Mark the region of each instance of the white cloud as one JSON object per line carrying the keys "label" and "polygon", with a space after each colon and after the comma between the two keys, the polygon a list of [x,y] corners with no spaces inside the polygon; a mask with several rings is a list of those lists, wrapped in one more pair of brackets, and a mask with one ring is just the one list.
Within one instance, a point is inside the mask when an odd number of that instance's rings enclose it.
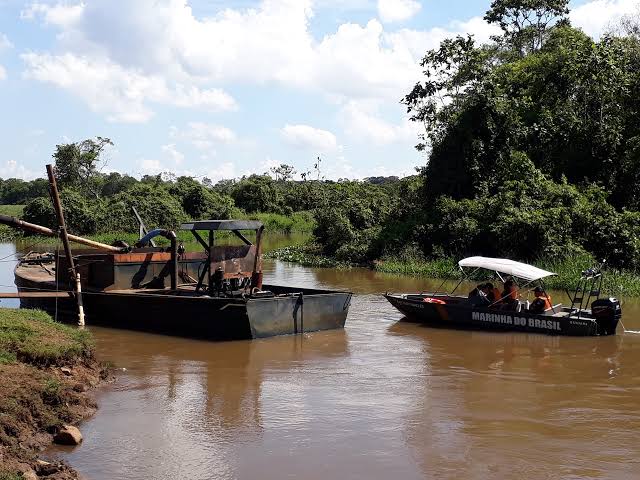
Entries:
{"label": "white cloud", "polygon": [[100,61],[68,53],[56,56],[45,54],[28,53],[21,56],[27,67],[24,77],[45,82],[70,91],[79,96],[96,112],[105,113],[110,121],[133,123],[146,121],[154,114],[147,103],[155,103],[186,107],[200,107],[215,111],[235,109],[235,100],[224,91],[217,89],[202,90],[197,87],[177,84],[170,87],[162,76],[146,76],[132,69],[126,69],[119,65],[108,61]]}
{"label": "white cloud", "polygon": [[175,165],[181,165],[183,162],[185,157],[184,154],[178,151],[175,144],[171,143],[173,144],[168,144],[161,147],[163,152],[172,160]]}
{"label": "white cloud", "polygon": [[620,20],[622,16],[638,12],[640,4],[637,0],[595,0],[572,9],[570,16],[571,23],[575,26],[579,27],[586,33],[594,38],[598,38],[613,24]]}
{"label": "white cloud", "polygon": [[14,160],[7,160],[4,165],[0,165],[0,177],[5,179],[10,178],[19,178],[25,180],[31,180],[40,177],[40,175]]}
{"label": "white cloud", "polygon": [[196,148],[202,150],[209,150],[220,144],[228,144],[236,141],[236,134],[230,129],[226,127],[218,125],[199,122],[190,122],[186,129],[179,130],[177,127],[172,127],[170,133],[170,137],[185,140],[192,144]]}
{"label": "white cloud", "polygon": [[419,124],[412,122],[407,118],[404,118],[400,124],[392,124],[382,119],[378,110],[378,105],[374,102],[367,102],[349,101],[341,110],[340,115],[340,119],[344,126],[346,133],[360,141],[375,144],[373,145],[380,146],[398,142],[415,142],[419,128]]}
{"label": "white cloud", "polygon": [[[1,53],[5,50],[9,49],[13,47],[13,44],[11,43],[6,35],[2,33],[0,33],[0,53]],[[5,68],[0,63],[0,81],[6,79],[7,77],[7,73]]]}
{"label": "white cloud", "polygon": [[338,147],[337,140],[334,134],[328,131],[316,128],[306,125],[287,125],[281,129],[281,134],[285,141],[294,147],[324,152],[335,151]]}
{"label": "white cloud", "polygon": [[[73,8],[65,3],[65,14],[53,14],[53,7],[37,7],[37,12],[24,14],[57,25],[61,30],[58,47],[75,58],[89,59],[82,68],[101,69],[119,67],[126,75],[119,74],[123,83],[130,82],[129,77],[162,78],[167,84],[178,83],[193,87],[252,84],[275,84],[323,93],[328,98],[383,98],[394,101],[417,81],[421,73],[417,63],[428,47],[434,47],[445,37],[470,29],[484,38],[491,28],[481,19],[450,24],[450,28],[425,31],[409,30],[387,33],[380,22],[374,19],[365,24],[343,23],[335,31],[319,39],[314,38],[309,27],[313,14],[311,0],[263,0],[253,8],[226,8],[213,17],[199,19],[195,16],[186,0],[94,0]],[[145,117],[150,114],[137,107],[133,116]],[[409,9],[415,2],[403,0],[397,4]],[[184,102],[196,108],[196,101]],[[386,8],[397,1],[381,5]]]}
{"label": "white cloud", "polygon": [[13,45],[9,39],[4,33],[0,33],[0,53],[1,51],[9,49],[13,47]]}
{"label": "white cloud", "polygon": [[138,161],[140,168],[144,174],[149,174],[154,175],[164,171],[164,169],[161,164],[159,160],[153,159],[142,159]]}
{"label": "white cloud", "polygon": [[68,27],[78,22],[81,17],[85,7],[85,3],[75,4],[76,5],[62,4],[51,5],[40,3],[32,3],[20,12],[20,18],[25,19],[32,20],[36,18],[41,18],[44,23],[64,27]]}
{"label": "white cloud", "polygon": [[416,15],[421,10],[421,5],[418,1],[412,0],[378,0],[377,6],[378,10],[378,14],[381,20],[386,23],[391,22],[404,21]]}

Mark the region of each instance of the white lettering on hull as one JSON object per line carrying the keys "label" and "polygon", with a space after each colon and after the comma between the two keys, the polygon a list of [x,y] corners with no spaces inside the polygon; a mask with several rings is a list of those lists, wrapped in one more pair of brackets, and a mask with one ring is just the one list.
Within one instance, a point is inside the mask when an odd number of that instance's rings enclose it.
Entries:
{"label": "white lettering on hull", "polygon": [[560,323],[559,321],[534,318],[517,317],[509,315],[498,314],[478,312],[472,312],[472,319],[483,322],[495,324],[521,326],[527,326],[531,328],[535,328],[549,330],[561,331]]}

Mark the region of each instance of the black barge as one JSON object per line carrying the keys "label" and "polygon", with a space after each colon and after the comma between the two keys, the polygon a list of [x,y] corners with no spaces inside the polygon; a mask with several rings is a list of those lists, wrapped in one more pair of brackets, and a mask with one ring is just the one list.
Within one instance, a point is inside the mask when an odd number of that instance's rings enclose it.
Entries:
{"label": "black barge", "polygon": [[[76,292],[71,268],[64,252],[46,255],[32,254],[24,257],[14,270],[21,307],[42,309],[63,321],[78,321],[77,295],[81,295],[87,324],[134,329],[214,340],[248,339],[340,328],[344,327],[351,299],[351,292],[322,290],[262,284],[262,241],[264,227],[260,222],[247,220],[207,220],[183,224],[181,229],[189,231],[203,248],[201,252],[185,252],[172,231],[155,230],[148,233],[133,247],[117,246],[102,252],[98,243],[90,242],[96,249],[72,250],[76,275],[80,276],[81,294]],[[171,247],[153,247],[153,237],[162,236],[170,239]],[[241,245],[218,245],[216,235],[223,230],[225,242],[234,237]],[[81,242],[82,238],[72,236],[72,241]]]}

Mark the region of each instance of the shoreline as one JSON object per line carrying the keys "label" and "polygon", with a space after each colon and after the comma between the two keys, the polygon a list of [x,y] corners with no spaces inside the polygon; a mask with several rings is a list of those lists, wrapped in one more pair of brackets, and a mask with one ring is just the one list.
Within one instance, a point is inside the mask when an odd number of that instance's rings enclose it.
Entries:
{"label": "shoreline", "polygon": [[[65,462],[47,460],[40,457],[52,443],[60,443],[71,440],[61,438],[60,433],[94,415],[98,408],[93,393],[98,386],[112,380],[110,368],[95,358],[92,339],[89,332],[55,322],[46,313],[34,310],[0,309],[0,480],[9,480],[46,478],[53,480],[73,480],[81,478],[78,472]],[[77,436],[78,431],[71,444],[81,441]],[[77,432],[72,427],[68,431]]]}

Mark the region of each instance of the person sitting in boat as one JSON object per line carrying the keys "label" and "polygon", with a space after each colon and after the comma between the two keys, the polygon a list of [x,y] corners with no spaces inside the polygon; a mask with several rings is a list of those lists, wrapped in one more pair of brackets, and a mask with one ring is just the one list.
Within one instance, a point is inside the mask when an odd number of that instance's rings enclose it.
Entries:
{"label": "person sitting in boat", "polygon": [[487,282],[489,283],[486,283],[487,295],[489,300],[492,304],[500,301],[501,300],[501,296],[500,291],[496,288],[494,286],[491,282]]}
{"label": "person sitting in boat", "polygon": [[552,308],[552,304],[550,296],[539,286],[534,289],[535,300],[530,304],[529,311],[533,313],[543,313],[548,310]]}
{"label": "person sitting in boat", "polygon": [[515,283],[512,278],[507,278],[504,283],[504,289],[501,295],[502,308],[505,310],[517,311],[519,303],[518,298],[518,291]]}
{"label": "person sitting in boat", "polygon": [[469,293],[469,304],[474,307],[481,306],[488,306],[490,302],[488,296],[488,290],[486,284],[480,284]]}

